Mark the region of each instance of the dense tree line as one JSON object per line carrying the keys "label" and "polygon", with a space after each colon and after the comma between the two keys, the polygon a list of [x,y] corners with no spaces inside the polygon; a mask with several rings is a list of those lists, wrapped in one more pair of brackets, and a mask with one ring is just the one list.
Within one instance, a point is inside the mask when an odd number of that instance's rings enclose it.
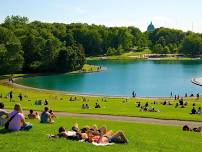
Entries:
{"label": "dense tree line", "polygon": [[202,35],[197,33],[189,32],[184,32],[180,30],[171,29],[165,28],[158,28],[160,29],[156,29],[154,32],[150,33],[149,34],[150,45],[149,46],[153,53],[170,54],[177,53],[184,54],[190,56],[194,56],[201,55],[202,53]]}
{"label": "dense tree line", "polygon": [[0,24],[0,74],[19,72],[65,72],[80,69],[85,62],[85,56],[112,55],[119,55],[127,51],[142,51],[146,48],[148,48],[154,53],[159,53],[163,54],[172,53],[179,53],[193,56],[202,54],[202,35],[190,32],[185,32],[178,30],[163,28],[157,28],[153,33],[141,32],[138,28],[132,27],[107,27],[99,25],[92,25],[77,23],[68,24],[56,23],[43,23],[38,21],[30,22],[27,17],[11,16],[5,19],[4,23]]}

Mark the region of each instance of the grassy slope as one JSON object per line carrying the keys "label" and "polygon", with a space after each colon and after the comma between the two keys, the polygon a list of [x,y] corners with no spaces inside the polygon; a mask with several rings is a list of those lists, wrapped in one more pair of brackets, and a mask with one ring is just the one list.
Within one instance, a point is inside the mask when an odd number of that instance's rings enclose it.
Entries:
{"label": "grassy slope", "polygon": [[[85,110],[81,109],[81,105],[86,102],[82,101],[81,97],[77,97],[77,101],[70,102],[69,99],[71,97],[61,93],[37,91],[34,90],[10,88],[11,87],[0,85],[0,94],[1,92],[5,98],[10,90],[13,90],[14,96],[13,102],[9,102],[9,99],[7,98],[0,99],[0,101],[3,101],[5,105],[5,108],[13,108],[14,104],[19,101],[18,97],[19,93],[28,96],[28,98],[24,98],[21,103],[24,109],[42,110],[45,106],[35,106],[34,103],[37,99],[41,99],[43,102],[46,98],[49,102],[49,107],[55,111],[62,111],[76,113],[94,113],[99,114],[122,115],[133,116],[148,117],[166,119],[194,120],[202,121],[202,115],[191,115],[189,114],[191,110],[193,101],[197,104],[196,108],[202,105],[202,99],[197,100],[195,99],[184,99],[189,102],[188,107],[184,108],[174,108],[176,101],[170,100],[173,105],[169,106],[164,106],[160,104],[156,105],[150,104],[152,106],[162,111],[158,113],[146,112],[140,112],[138,108],[136,108],[136,101],[140,101],[143,103],[147,102],[153,103],[154,100],[142,99],[130,99],[128,103],[121,103],[125,99],[117,98],[111,98],[106,102],[101,101],[101,97],[87,97],[90,109]],[[102,108],[100,109],[93,109],[95,102],[99,102]],[[155,100],[160,103],[164,100]]]}
{"label": "grassy slope", "polygon": [[[180,127],[140,124],[120,122],[104,121],[88,119],[66,118],[57,118],[55,124],[40,124],[36,121],[30,121],[33,125],[33,129],[27,132],[15,132],[3,134],[4,130],[0,129],[0,148],[2,152],[19,152],[23,150],[23,152],[40,151],[48,151],[71,152],[104,152],[102,151],[111,152],[156,152],[160,151],[167,152],[200,152],[202,148],[202,144],[201,143],[202,139],[202,135],[197,133],[191,132],[183,132]],[[81,126],[94,124],[101,125],[106,124],[110,130],[111,129],[115,131],[120,129],[124,131],[129,140],[129,144],[121,145],[115,145],[104,147],[97,147],[93,145],[85,143],[80,143],[76,141],[71,141],[63,139],[53,139],[49,140],[47,137],[48,134],[56,134],[59,126],[64,126],[69,129],[74,122],[78,122]]]}

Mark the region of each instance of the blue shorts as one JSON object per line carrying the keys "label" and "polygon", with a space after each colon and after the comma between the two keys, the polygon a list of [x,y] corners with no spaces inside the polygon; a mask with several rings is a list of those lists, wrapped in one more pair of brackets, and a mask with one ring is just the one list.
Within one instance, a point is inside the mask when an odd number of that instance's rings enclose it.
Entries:
{"label": "blue shorts", "polygon": [[110,143],[117,143],[121,144],[125,142],[119,138],[112,136],[108,137],[109,144]]}

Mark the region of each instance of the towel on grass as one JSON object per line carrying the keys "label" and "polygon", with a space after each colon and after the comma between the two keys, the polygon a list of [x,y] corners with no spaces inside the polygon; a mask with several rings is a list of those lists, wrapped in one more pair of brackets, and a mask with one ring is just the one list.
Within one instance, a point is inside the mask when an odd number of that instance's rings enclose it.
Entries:
{"label": "towel on grass", "polygon": [[107,146],[115,144],[113,143],[102,143],[92,142],[93,145],[98,146]]}

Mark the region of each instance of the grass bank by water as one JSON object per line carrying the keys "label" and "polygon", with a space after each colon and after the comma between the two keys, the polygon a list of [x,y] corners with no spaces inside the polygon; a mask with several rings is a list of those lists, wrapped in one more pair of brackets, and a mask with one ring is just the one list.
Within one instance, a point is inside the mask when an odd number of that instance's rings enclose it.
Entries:
{"label": "grass bank by water", "polygon": [[195,58],[183,56],[184,57],[178,57],[178,55],[176,54],[163,55],[163,57],[159,54],[156,55],[160,57],[148,57],[153,54],[152,53],[149,49],[145,49],[144,51],[140,52],[130,52],[124,53],[120,55],[108,56],[92,57],[88,57],[87,60],[160,60],[177,61],[183,61],[201,59],[199,58]]}
{"label": "grass bank by water", "polygon": [[[82,113],[97,114],[120,115],[127,116],[148,117],[162,119],[174,119],[185,120],[202,121],[202,115],[193,115],[189,114],[191,111],[193,103],[197,104],[196,105],[196,110],[198,107],[202,107],[202,98],[198,99],[194,98],[185,98],[184,101],[188,102],[188,106],[184,108],[179,107],[175,108],[176,101],[172,98],[168,99],[158,99],[132,98],[128,98],[128,102],[124,103],[126,97],[105,97],[107,98],[97,96],[69,95],[71,94],[52,91],[46,91],[34,89],[19,88],[12,85],[2,84],[0,86],[0,94],[2,94],[2,98],[0,98],[0,101],[5,104],[5,108],[12,109],[15,103],[21,103],[23,108],[28,110],[31,109],[43,111],[44,105],[38,106],[34,104],[36,100],[42,100],[43,103],[47,99],[49,104],[48,106],[54,111],[61,111],[73,113]],[[146,102],[148,102],[150,107],[153,107],[160,110],[160,112],[140,112],[139,108],[136,108],[137,102],[141,102],[141,105],[145,105]],[[8,97],[8,93],[12,90],[13,92],[13,98],[11,103]],[[101,105],[101,109],[95,109],[94,106],[97,101]],[[166,100],[169,101],[173,105],[162,105],[161,103]],[[81,109],[82,104],[88,104],[90,108],[88,109]],[[23,101],[19,100],[18,96],[21,92],[23,96]],[[76,96],[76,100],[70,102],[70,98],[75,98]],[[157,104],[153,105],[154,99]],[[83,101],[84,96],[86,101]],[[106,98],[106,103],[105,101]]]}

